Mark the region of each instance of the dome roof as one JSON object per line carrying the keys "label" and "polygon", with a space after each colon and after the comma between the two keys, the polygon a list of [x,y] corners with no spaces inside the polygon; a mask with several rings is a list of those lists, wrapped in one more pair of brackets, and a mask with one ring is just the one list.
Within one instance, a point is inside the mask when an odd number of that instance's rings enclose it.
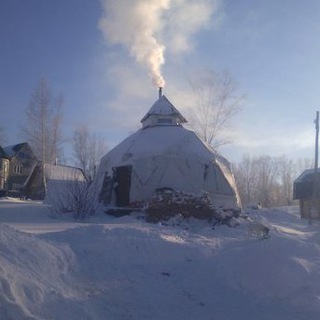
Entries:
{"label": "dome roof", "polygon": [[142,158],[159,156],[163,155],[167,155],[179,157],[188,157],[192,156],[203,159],[205,162],[214,160],[218,155],[211,147],[206,145],[197,137],[195,133],[181,126],[170,126],[166,127],[160,126],[154,126],[156,127],[151,127],[146,130],[142,129],[131,135],[114,148],[102,159],[102,163],[107,162],[109,166],[116,165],[125,165]]}

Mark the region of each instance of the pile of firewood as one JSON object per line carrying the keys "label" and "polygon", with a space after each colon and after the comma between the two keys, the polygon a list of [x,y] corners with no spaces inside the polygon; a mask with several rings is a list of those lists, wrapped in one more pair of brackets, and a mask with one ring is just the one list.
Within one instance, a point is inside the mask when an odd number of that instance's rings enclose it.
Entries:
{"label": "pile of firewood", "polygon": [[232,226],[235,224],[231,220],[238,217],[241,213],[240,209],[228,208],[218,207],[220,208],[215,208],[207,193],[204,192],[200,195],[179,191],[175,191],[171,189],[163,189],[156,192],[151,201],[146,204],[146,220],[149,222],[154,222],[165,221],[177,215],[187,219],[192,217],[194,218],[207,220],[214,223],[214,225],[219,224],[226,224]]}

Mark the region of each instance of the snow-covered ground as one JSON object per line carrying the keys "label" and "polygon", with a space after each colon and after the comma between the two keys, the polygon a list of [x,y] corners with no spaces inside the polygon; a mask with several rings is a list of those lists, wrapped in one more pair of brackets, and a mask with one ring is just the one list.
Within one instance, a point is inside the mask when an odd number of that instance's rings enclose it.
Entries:
{"label": "snow-covered ground", "polygon": [[213,229],[209,224],[199,221],[182,222],[179,226],[146,223],[136,216],[116,218],[101,214],[85,223],[78,223],[68,218],[53,215],[48,207],[38,202],[23,202],[10,199],[1,199],[0,207],[0,319],[67,319],[71,320],[128,319],[157,319],[268,320],[320,319],[320,226],[299,219],[296,208],[285,208],[281,210],[261,210],[248,212],[250,216],[270,226],[270,239],[260,240],[248,236],[248,223],[244,222],[237,228],[218,226]]}

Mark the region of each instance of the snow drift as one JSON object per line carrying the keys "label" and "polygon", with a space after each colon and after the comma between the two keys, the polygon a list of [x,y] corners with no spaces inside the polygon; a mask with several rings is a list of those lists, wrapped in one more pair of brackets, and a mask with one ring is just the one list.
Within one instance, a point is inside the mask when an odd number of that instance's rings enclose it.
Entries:
{"label": "snow drift", "polygon": [[[216,319],[220,320],[229,319],[263,320],[280,319],[317,320],[320,310],[320,264],[319,245],[320,233],[317,225],[309,225],[287,210],[263,210],[248,212],[252,219],[266,223],[271,228],[271,237],[265,241],[249,237],[246,221],[236,228],[221,226],[213,228],[206,222],[193,219],[170,224],[148,224],[135,215],[118,218],[102,215],[86,223],[77,224],[63,217],[52,219],[47,207],[37,203],[5,203],[0,201],[0,236],[0,266],[1,272],[0,319],[89,319],[93,320],[106,319]],[[33,234],[21,232],[30,230],[31,223]],[[8,213],[14,213],[14,220]]]}

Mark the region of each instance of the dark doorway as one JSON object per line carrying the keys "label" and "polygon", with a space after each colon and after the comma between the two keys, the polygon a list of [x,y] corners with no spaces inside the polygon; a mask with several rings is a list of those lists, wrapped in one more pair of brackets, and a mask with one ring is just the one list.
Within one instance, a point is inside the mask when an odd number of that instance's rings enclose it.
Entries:
{"label": "dark doorway", "polygon": [[99,200],[103,202],[105,205],[109,205],[111,201],[113,187],[114,185],[114,180],[109,174],[108,176],[108,172],[106,172],[104,178],[102,186],[99,197]]}
{"label": "dark doorway", "polygon": [[120,166],[122,167],[117,167],[113,168],[114,180],[116,200],[116,205],[119,207],[125,207],[129,205],[130,203],[130,196],[131,178],[132,166]]}

